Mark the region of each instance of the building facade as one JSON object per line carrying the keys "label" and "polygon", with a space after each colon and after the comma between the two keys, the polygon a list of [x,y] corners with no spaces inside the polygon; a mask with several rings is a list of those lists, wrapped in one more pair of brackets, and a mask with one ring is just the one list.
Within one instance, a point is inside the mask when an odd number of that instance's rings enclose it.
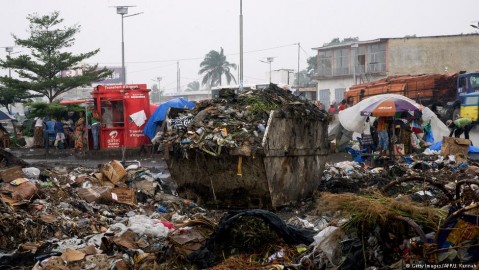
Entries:
{"label": "building facade", "polygon": [[465,71],[471,72],[479,70],[479,34],[468,34],[466,35],[432,36],[426,37],[382,38],[373,40],[349,42],[314,48],[317,52],[318,69],[315,77],[318,81],[317,96],[321,103],[327,105],[340,102],[343,98],[344,93],[348,90],[351,85],[383,79],[388,76],[426,74]]}

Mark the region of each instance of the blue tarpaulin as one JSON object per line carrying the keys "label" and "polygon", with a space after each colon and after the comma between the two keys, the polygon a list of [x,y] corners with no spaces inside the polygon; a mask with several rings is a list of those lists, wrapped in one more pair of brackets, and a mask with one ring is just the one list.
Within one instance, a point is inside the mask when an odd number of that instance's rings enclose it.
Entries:
{"label": "blue tarpaulin", "polygon": [[143,131],[143,133],[151,139],[155,136],[155,133],[158,123],[164,120],[167,112],[170,107],[177,108],[186,108],[191,109],[195,107],[195,103],[186,100],[182,98],[174,98],[160,105],[152,114],[147,122]]}
{"label": "blue tarpaulin", "polygon": [[[433,144],[429,147],[430,150],[439,151],[441,150],[442,146],[442,141],[440,141]],[[468,152],[471,153],[479,153],[479,148],[474,146],[469,146]]]}

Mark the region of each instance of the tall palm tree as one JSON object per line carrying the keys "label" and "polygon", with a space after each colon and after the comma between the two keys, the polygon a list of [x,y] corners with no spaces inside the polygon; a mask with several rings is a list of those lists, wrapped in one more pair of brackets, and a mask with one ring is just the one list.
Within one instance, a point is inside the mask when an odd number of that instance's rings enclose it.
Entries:
{"label": "tall palm tree", "polygon": [[224,75],[228,84],[232,81],[236,84],[236,80],[230,70],[232,67],[235,71],[238,65],[230,63],[226,60],[226,56],[224,55],[223,48],[221,48],[220,52],[212,50],[206,55],[204,60],[200,64],[200,70],[198,74],[203,75],[202,85],[208,85],[211,87],[215,86],[222,85],[222,76]]}
{"label": "tall palm tree", "polygon": [[200,89],[200,83],[198,81],[194,81],[189,83],[188,82],[187,89],[186,87],[185,91],[199,91]]}

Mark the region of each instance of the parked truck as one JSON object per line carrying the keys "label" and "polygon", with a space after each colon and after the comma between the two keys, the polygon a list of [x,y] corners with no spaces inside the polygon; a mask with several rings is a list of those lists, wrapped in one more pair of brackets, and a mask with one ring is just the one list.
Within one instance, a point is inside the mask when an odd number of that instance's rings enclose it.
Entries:
{"label": "parked truck", "polygon": [[354,104],[368,97],[380,94],[399,94],[410,98],[421,104],[429,107],[444,121],[457,118],[460,114],[461,97],[470,93],[479,92],[479,72],[466,73],[465,71],[451,74],[432,74],[392,76],[376,81],[351,86],[345,94],[345,98],[348,104]]}

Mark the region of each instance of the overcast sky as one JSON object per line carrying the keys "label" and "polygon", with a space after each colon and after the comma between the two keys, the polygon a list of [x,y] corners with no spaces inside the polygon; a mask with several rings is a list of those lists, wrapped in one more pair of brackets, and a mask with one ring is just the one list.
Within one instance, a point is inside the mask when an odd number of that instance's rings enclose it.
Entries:
{"label": "overcast sky", "polygon": [[[121,5],[132,5],[137,6],[128,10],[130,14],[144,12],[140,15],[124,19],[125,57],[127,69],[127,83],[146,83],[151,87],[157,77],[162,76],[161,88],[169,92],[176,92],[176,60],[179,59],[182,90],[189,82],[202,79],[198,74],[199,63],[210,50],[219,50],[222,46],[229,62],[239,64],[239,14],[240,0],[120,0],[16,0],[3,3],[0,19],[0,47],[13,46],[12,32],[23,39],[27,37],[28,22],[25,16],[36,12],[42,16],[58,9],[66,27],[75,24],[81,25],[81,31],[76,37],[76,44],[70,49],[75,52],[84,52],[100,48],[100,53],[87,62],[110,66],[121,66],[121,17],[112,6]],[[243,0],[244,36],[244,76],[246,85],[268,82],[269,65],[259,62],[267,57],[275,57],[272,69],[298,69],[298,48],[296,43],[301,43],[300,68],[305,69],[307,57],[315,55],[314,47],[319,47],[335,38],[357,37],[361,40],[392,37],[402,37],[406,35],[427,36],[463,34],[477,32],[469,24],[477,24],[479,13],[477,0],[463,0],[455,2],[440,0],[411,0],[395,1],[373,0]],[[0,50],[0,57],[5,58],[5,52]],[[22,47],[14,50],[21,51]]]}

